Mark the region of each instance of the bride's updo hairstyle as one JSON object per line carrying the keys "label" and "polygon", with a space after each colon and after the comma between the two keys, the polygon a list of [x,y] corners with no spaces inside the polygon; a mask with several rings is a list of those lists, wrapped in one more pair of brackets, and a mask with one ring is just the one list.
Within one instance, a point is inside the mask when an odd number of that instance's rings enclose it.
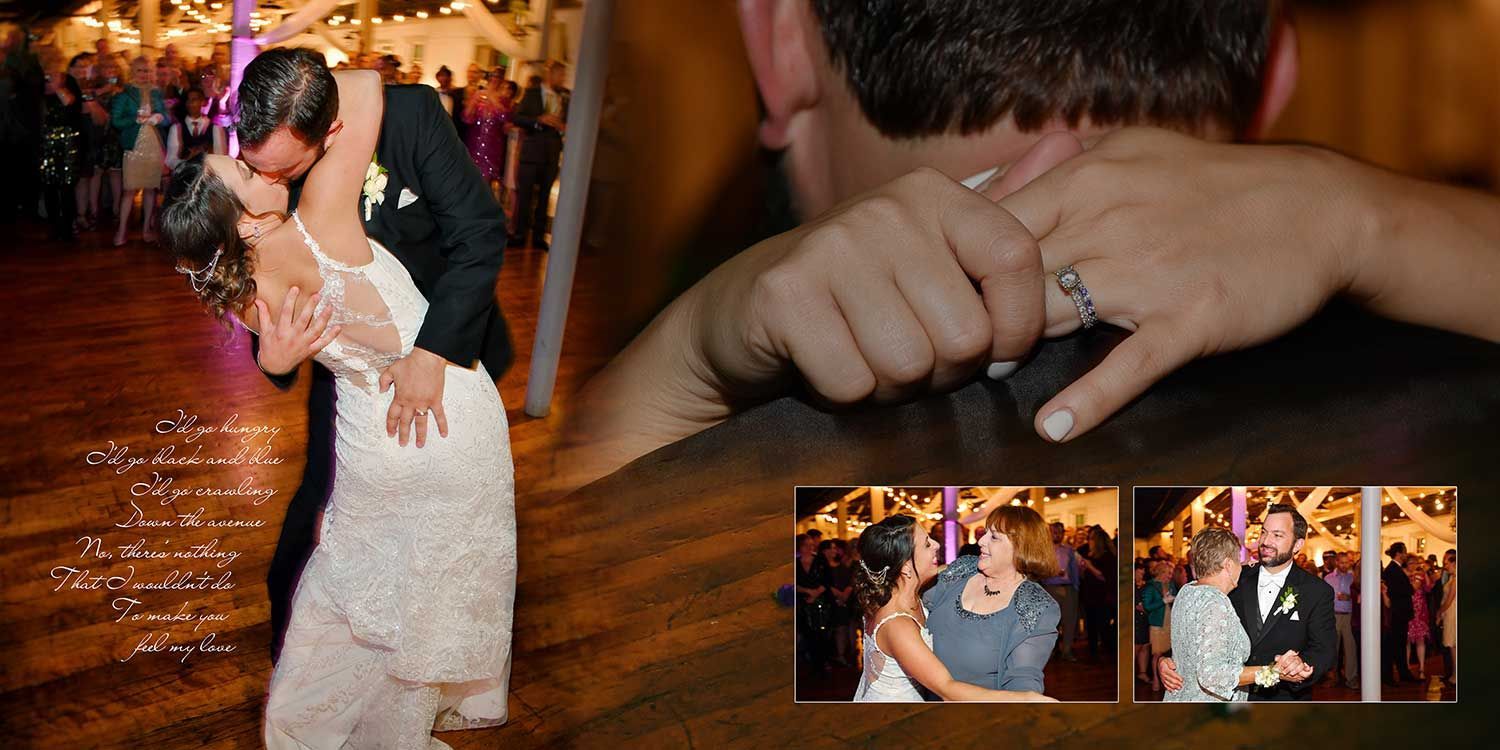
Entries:
{"label": "bride's updo hairstyle", "polygon": [[190,286],[207,308],[222,321],[229,312],[241,310],[254,300],[256,290],[251,259],[246,243],[239,235],[237,226],[245,212],[244,206],[230,188],[209,168],[204,155],[200,154],[176,166],[166,192],[160,221],[162,241],[175,258],[178,269],[189,276]]}
{"label": "bride's updo hairstyle", "polygon": [[908,515],[892,515],[864,530],[859,537],[858,546],[860,560],[854,567],[854,584],[858,600],[865,615],[871,615],[890,601],[893,591],[907,565],[914,564],[913,528],[917,520]]}

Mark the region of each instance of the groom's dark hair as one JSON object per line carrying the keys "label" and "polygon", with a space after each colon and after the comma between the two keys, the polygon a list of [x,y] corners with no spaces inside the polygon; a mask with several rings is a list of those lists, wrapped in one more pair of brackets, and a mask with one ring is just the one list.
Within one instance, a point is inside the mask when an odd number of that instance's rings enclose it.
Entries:
{"label": "groom's dark hair", "polygon": [[1274,514],[1284,513],[1292,515],[1294,539],[1306,539],[1308,526],[1308,522],[1297,510],[1295,506],[1287,503],[1277,503],[1270,506],[1267,510],[1267,518]]}
{"label": "groom's dark hair", "polygon": [[1055,118],[1075,127],[1084,119],[1097,126],[1143,124],[1196,129],[1206,122],[1220,122],[1239,134],[1249,127],[1260,99],[1262,74],[1281,0],[861,0],[811,0],[833,68],[841,70],[867,119],[888,138],[916,138],[950,133],[964,135],[985,131],[1009,114],[1022,131],[1036,131]]}
{"label": "groom's dark hair", "polygon": [[306,48],[278,48],[264,51],[246,66],[238,91],[238,106],[235,130],[240,144],[253,147],[263,143],[278,129],[286,126],[301,142],[315,144],[326,136],[337,114],[339,106],[337,85],[322,53]]}

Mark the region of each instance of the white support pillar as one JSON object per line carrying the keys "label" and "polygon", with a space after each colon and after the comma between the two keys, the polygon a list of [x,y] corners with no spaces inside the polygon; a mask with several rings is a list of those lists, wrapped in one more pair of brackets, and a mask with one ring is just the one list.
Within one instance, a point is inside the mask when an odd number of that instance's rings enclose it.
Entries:
{"label": "white support pillar", "polygon": [[370,20],[377,15],[378,4],[377,0],[357,0],[356,9],[356,18],[359,19],[358,49],[360,53],[373,52],[374,24]]}
{"label": "white support pillar", "polygon": [[534,344],[524,412],[536,417],[546,416],[550,409],[577,260],[604,91],[613,0],[590,0],[585,6],[576,83],[569,112],[568,135],[564,148],[560,190]]}
{"label": "white support pillar", "polygon": [[837,538],[842,539],[847,538],[848,524],[848,498],[844,497],[839,500],[836,506],[837,528]]}
{"label": "white support pillar", "polygon": [[1365,702],[1379,702],[1381,698],[1381,681],[1383,677],[1381,659],[1380,595],[1381,553],[1381,519],[1382,489],[1377,486],[1362,487],[1360,510],[1360,528],[1359,533],[1361,557],[1360,570],[1361,597],[1359,614],[1362,636],[1360,642],[1361,699]]}
{"label": "white support pillar", "polygon": [[880,487],[870,487],[870,496],[872,523],[878,523],[885,519],[885,504],[884,489]]}

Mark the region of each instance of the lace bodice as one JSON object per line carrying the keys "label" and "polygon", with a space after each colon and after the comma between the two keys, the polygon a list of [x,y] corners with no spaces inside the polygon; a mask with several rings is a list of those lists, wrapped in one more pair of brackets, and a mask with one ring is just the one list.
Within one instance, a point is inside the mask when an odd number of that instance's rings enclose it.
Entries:
{"label": "lace bodice", "polygon": [[[879,631],[885,624],[898,617],[907,617],[916,622],[916,618],[909,613],[898,612],[887,616],[873,626],[865,635],[863,652],[864,664],[861,681],[854,697],[854,701],[889,702],[911,701],[920,702],[924,700],[918,688],[918,683],[907,675],[896,660],[880,650],[876,640]],[[932,636],[926,627],[918,623],[922,639],[928,648],[932,648]]]}
{"label": "lace bodice", "polygon": [[314,358],[342,380],[369,392],[376,384],[381,370],[410,353],[428,306],[403,265],[383,246],[371,239],[372,260],[365,265],[353,266],[326,256],[297,213],[293,211],[292,218],[317,263],[323,286],[316,313],[332,307],[330,326],[343,326],[341,334]]}

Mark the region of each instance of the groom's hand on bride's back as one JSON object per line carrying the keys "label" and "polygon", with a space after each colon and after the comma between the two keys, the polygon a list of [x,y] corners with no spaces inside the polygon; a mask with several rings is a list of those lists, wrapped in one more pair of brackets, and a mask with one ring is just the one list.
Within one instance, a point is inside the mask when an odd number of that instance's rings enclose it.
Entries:
{"label": "groom's hand on bride's back", "polygon": [[442,401],[446,373],[447,359],[419,347],[414,347],[409,355],[391,365],[381,373],[379,385],[382,394],[393,385],[396,389],[387,416],[387,435],[397,438],[401,446],[405,446],[410,438],[414,436],[418,448],[425,447],[429,423],[435,423],[441,437],[448,437],[448,426]]}

